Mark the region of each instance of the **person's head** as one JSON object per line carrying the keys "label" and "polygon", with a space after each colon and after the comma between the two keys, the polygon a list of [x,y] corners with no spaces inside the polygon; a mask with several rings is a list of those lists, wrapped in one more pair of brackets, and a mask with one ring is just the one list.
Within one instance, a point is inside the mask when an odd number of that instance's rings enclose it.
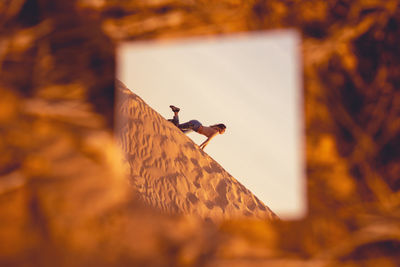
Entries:
{"label": "person's head", "polygon": [[220,134],[223,134],[225,132],[226,128],[227,127],[223,124],[217,124],[210,126],[218,130]]}

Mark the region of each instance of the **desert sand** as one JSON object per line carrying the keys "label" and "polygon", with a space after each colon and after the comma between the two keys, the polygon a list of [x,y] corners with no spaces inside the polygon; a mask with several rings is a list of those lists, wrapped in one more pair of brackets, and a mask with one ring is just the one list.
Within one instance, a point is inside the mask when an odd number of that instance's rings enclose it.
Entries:
{"label": "desert sand", "polygon": [[141,199],[146,203],[164,212],[171,213],[189,214],[214,221],[222,219],[245,217],[268,219],[276,219],[277,217],[269,208],[233,177],[221,166],[175,126],[150,107],[138,96],[126,87],[121,81],[117,81],[116,86],[118,94],[116,108],[117,134],[119,144],[125,154],[125,162],[128,166],[131,184],[138,192]]}

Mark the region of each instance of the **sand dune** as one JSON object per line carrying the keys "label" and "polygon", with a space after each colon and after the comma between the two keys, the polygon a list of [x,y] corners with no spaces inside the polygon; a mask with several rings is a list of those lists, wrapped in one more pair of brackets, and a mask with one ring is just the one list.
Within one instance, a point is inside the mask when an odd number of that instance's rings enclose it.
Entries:
{"label": "sand dune", "polygon": [[201,149],[188,137],[145,103],[141,98],[133,93],[121,82],[117,80],[117,125],[118,141],[126,156],[126,162],[129,166],[131,183],[139,193],[141,199],[152,206],[169,213],[179,213],[195,215],[205,219],[218,220],[224,218],[241,217],[245,216],[272,219],[277,218],[275,214]]}

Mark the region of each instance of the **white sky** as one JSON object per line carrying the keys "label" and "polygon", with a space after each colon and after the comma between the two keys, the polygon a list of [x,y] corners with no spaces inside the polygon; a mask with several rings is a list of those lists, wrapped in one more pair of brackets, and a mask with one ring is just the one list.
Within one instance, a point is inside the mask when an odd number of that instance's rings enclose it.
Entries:
{"label": "white sky", "polygon": [[[300,55],[299,51],[300,37],[295,31],[281,31],[231,36],[211,39],[192,39],[180,41],[155,43],[147,42],[127,43],[118,48],[118,78],[154,109],[167,119],[173,115],[169,107],[172,104],[181,108],[180,115],[180,123],[194,119],[199,120],[204,126],[223,122],[227,127],[225,134],[216,136],[204,150],[218,162],[234,177],[249,189],[262,201],[283,219],[294,219],[304,215],[306,211],[306,206],[303,158],[303,121],[302,112]],[[207,138],[196,133],[188,134],[198,145]]]}

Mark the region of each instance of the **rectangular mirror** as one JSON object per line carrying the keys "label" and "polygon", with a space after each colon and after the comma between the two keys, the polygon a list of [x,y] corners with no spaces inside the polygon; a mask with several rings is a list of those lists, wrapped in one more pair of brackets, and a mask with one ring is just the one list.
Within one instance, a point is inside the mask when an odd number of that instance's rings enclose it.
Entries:
{"label": "rectangular mirror", "polygon": [[[305,215],[307,207],[305,182],[303,116],[300,46],[300,37],[297,32],[291,30],[262,32],[250,34],[240,34],[209,39],[189,39],[178,41],[124,43],[119,47],[117,55],[117,78],[166,119],[172,119],[173,114],[169,106],[173,105],[179,107],[180,123],[196,119],[206,126],[222,123],[227,127],[226,132],[213,138],[204,150],[229,173],[249,190],[282,219],[298,219]],[[207,137],[192,131],[188,136],[199,146]]]}

